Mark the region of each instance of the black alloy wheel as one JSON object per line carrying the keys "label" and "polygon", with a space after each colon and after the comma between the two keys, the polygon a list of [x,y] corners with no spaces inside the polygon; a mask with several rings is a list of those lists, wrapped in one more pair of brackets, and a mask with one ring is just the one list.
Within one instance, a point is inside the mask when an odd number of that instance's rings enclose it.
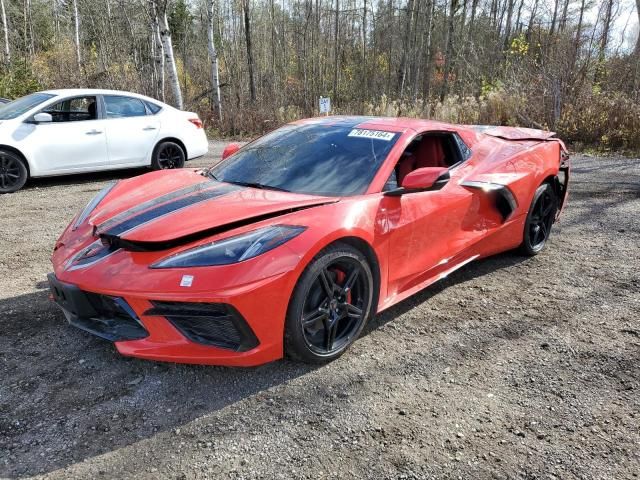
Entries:
{"label": "black alloy wheel", "polygon": [[152,162],[152,168],[155,170],[183,168],[185,161],[185,154],[182,148],[177,144],[173,142],[162,142],[155,149]]}
{"label": "black alloy wheel", "polygon": [[16,191],[23,187],[27,180],[28,176],[28,172],[24,163],[20,157],[14,153],[2,150],[0,150],[0,193],[11,193]]}
{"label": "black alloy wheel", "polygon": [[305,271],[297,285],[289,308],[285,336],[285,347],[288,355],[307,362],[322,363],[332,360],[342,354],[359,335],[371,313],[374,283],[370,267],[365,257],[357,250],[349,245],[337,244],[321,252]]}
{"label": "black alloy wheel", "polygon": [[525,224],[523,243],[521,248],[527,255],[535,255],[543,249],[549,238],[552,226],[555,220],[558,206],[557,197],[551,184],[545,183],[536,190]]}

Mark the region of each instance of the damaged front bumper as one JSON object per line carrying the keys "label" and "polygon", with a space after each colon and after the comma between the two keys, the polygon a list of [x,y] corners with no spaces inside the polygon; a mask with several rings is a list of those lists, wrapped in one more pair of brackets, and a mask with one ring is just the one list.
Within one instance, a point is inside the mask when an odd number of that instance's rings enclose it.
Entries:
{"label": "damaged front bumper", "polygon": [[52,300],[60,307],[71,325],[110,341],[140,340],[149,336],[148,332],[144,327],[134,311],[123,298],[105,295],[84,291],[77,286],[59,281],[54,274],[50,273],[48,278]]}

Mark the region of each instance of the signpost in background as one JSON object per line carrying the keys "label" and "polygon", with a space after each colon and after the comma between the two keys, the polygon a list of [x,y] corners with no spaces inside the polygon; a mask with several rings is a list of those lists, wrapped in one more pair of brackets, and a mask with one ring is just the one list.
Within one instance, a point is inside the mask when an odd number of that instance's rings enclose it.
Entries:
{"label": "signpost in background", "polygon": [[331,105],[330,98],[328,97],[320,97],[319,100],[319,110],[322,115],[323,113],[328,116],[331,109]]}

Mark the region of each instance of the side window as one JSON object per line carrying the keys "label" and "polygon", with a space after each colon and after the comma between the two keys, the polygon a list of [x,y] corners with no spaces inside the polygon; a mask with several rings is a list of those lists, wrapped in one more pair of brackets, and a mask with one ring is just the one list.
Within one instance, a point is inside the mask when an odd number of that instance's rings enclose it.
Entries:
{"label": "side window", "polygon": [[116,118],[124,118],[131,117],[146,116],[147,112],[144,104],[141,100],[134,98],[122,96],[104,96],[107,118],[111,119]]}
{"label": "side window", "polygon": [[147,107],[147,108],[152,115],[154,115],[160,111],[163,108],[158,105],[152,102],[146,101],[145,103]]}
{"label": "side window", "polygon": [[63,100],[47,107],[42,111],[51,114],[53,122],[67,122],[93,120],[97,119],[97,105],[95,96],[87,96],[83,97],[77,97]]}
{"label": "side window", "polygon": [[445,132],[435,132],[418,135],[407,147],[395,167],[395,175],[397,186],[401,185],[405,176],[412,171],[420,168],[433,167],[449,168],[468,158],[462,156],[462,151],[458,143],[458,138],[457,134]]}
{"label": "side window", "polygon": [[389,177],[386,182],[382,190],[384,192],[394,190],[399,186],[397,181],[397,177],[396,170],[394,169]]}
{"label": "side window", "polygon": [[462,158],[461,160],[464,161],[471,157],[472,152],[459,135],[455,134],[454,138],[456,142]]}

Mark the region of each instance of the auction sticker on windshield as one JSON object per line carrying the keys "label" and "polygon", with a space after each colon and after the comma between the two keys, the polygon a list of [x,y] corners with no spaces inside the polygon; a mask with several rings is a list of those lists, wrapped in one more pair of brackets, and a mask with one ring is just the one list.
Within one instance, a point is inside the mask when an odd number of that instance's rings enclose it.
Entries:
{"label": "auction sticker on windshield", "polygon": [[393,139],[396,134],[391,132],[372,130],[362,129],[354,129],[347,135],[350,137],[367,138],[380,140],[389,141]]}

